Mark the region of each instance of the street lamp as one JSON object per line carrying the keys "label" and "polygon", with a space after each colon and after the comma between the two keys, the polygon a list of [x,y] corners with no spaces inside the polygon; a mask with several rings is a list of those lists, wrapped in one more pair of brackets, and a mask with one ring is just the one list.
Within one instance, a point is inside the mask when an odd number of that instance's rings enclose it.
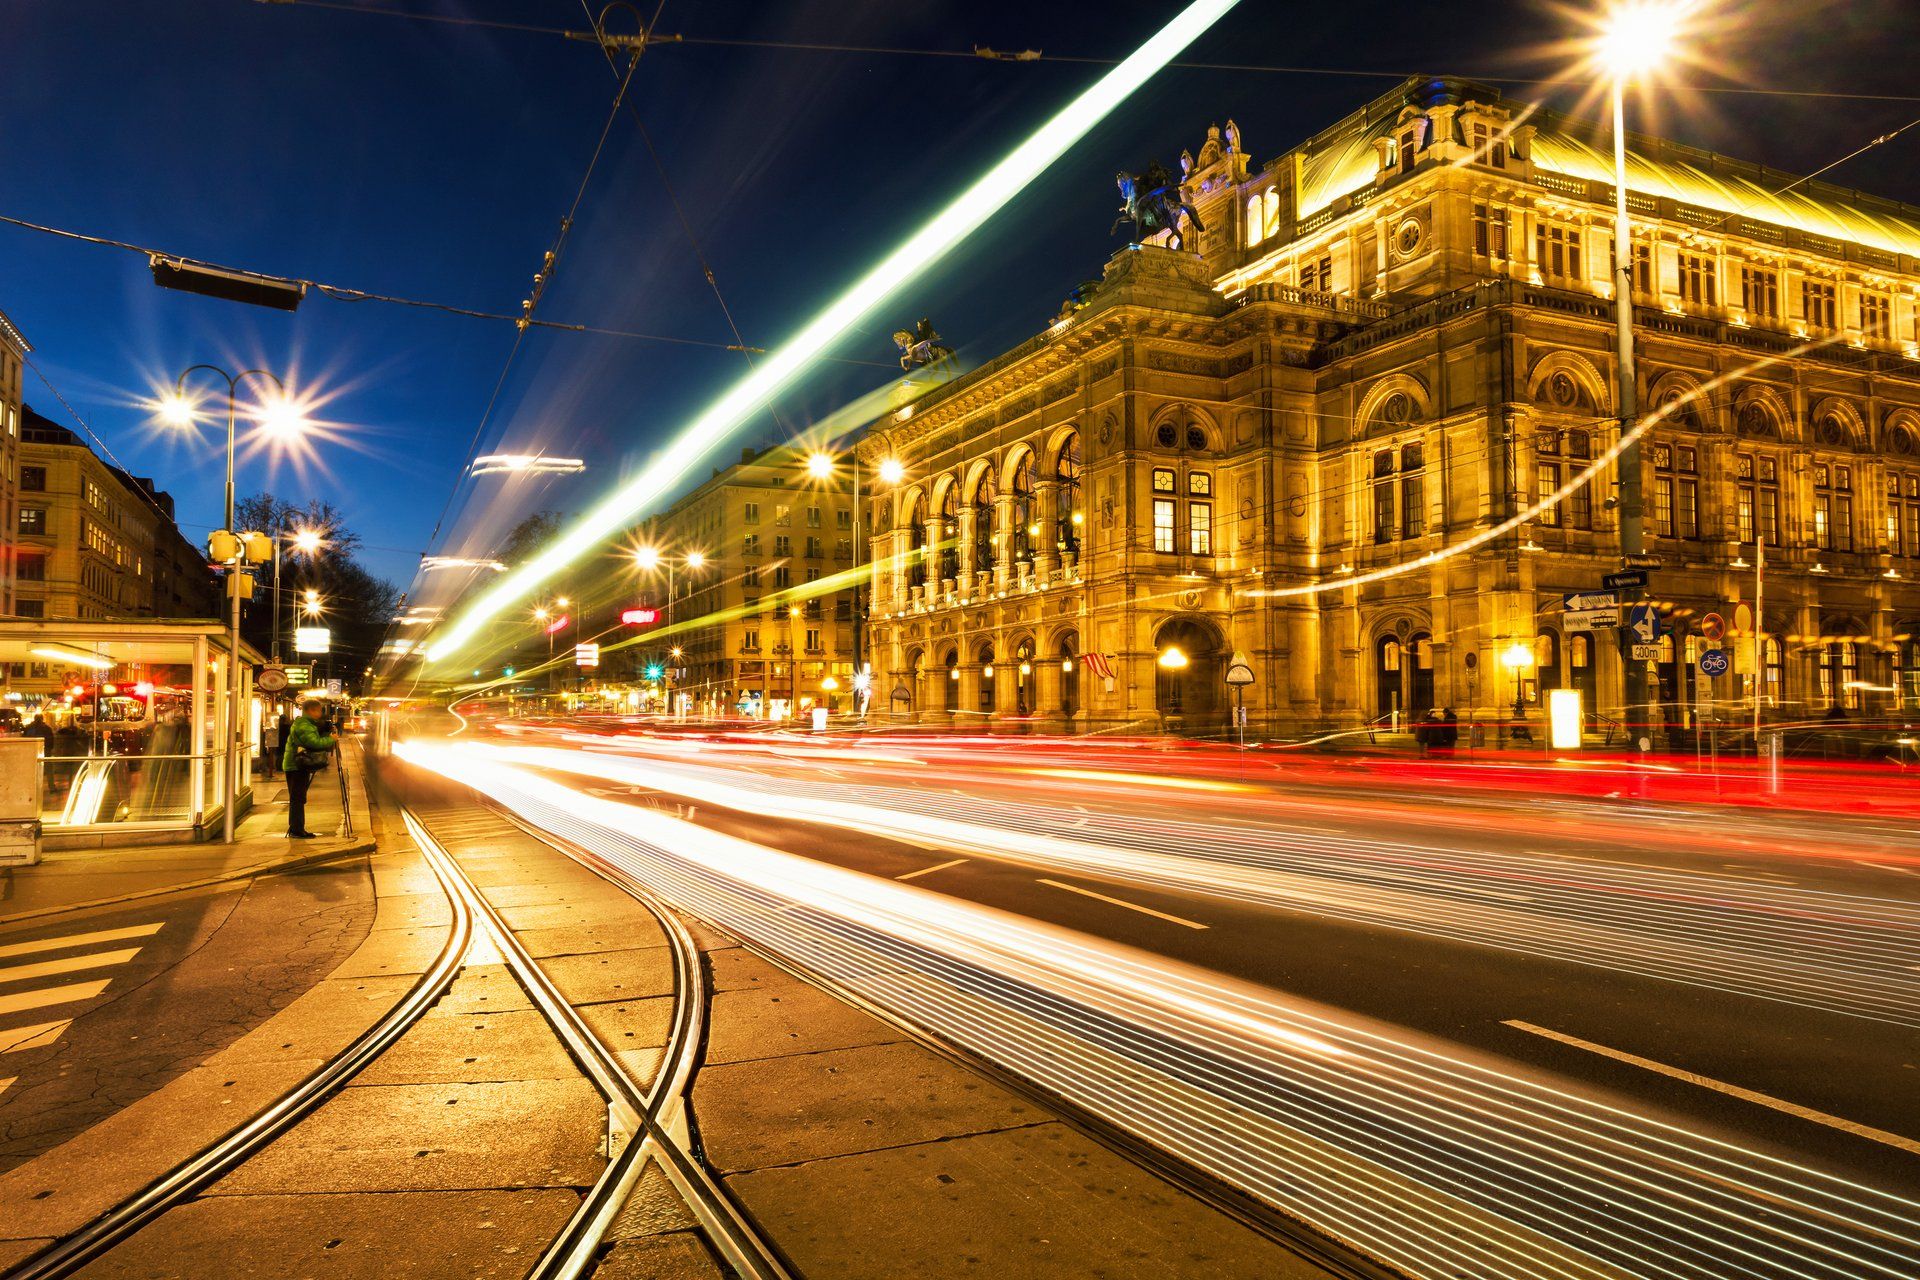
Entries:
{"label": "street lamp", "polygon": [[235,833],[235,814],[243,764],[243,706],[239,681],[241,590],[249,547],[235,533],[235,459],[238,410],[237,386],[249,379],[263,379],[272,384],[273,395],[256,403],[250,415],[260,428],[279,440],[289,439],[306,425],[304,416],[279,377],[263,369],[248,369],[236,374],[206,362],[186,368],[157,406],[164,423],[189,429],[198,423],[198,406],[187,394],[187,381],[196,373],[212,374],[226,383],[226,415],[224,520],[212,542],[226,551],[228,608],[228,716],[223,773],[226,784],[222,822],[222,842],[232,844]]}
{"label": "street lamp", "polygon": [[[1632,0],[1612,10],[1593,50],[1610,81],[1615,198],[1613,271],[1617,353],[1617,407],[1624,444],[1617,460],[1620,506],[1620,548],[1625,563],[1645,554],[1644,502],[1640,441],[1632,435],[1638,412],[1633,333],[1633,244],[1627,194],[1625,95],[1630,81],[1647,76],[1673,55],[1686,7],[1674,0]],[[1630,716],[1647,703],[1647,682],[1644,664],[1630,661],[1631,632],[1621,627],[1617,638],[1623,666],[1623,692]]]}
{"label": "street lamp", "polygon": [[283,544],[291,544],[295,552],[310,557],[316,555],[324,545],[324,538],[318,530],[304,529],[290,532],[275,531],[270,534],[273,540],[273,571],[271,623],[272,627],[271,659],[276,665],[280,662],[281,549]]}
{"label": "street lamp", "polygon": [[[1513,682],[1514,696],[1513,708],[1516,725],[1525,719],[1522,680],[1522,672],[1536,660],[1533,649],[1520,639],[1515,639],[1500,655],[1501,664],[1509,670]],[[1517,729],[1510,726],[1509,739],[1517,738]]]}

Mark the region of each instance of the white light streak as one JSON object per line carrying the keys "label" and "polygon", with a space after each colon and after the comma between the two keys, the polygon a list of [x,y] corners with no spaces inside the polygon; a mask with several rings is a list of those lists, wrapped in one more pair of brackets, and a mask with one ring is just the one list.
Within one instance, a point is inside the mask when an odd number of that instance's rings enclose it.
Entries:
{"label": "white light streak", "polygon": [[751,417],[830,348],[850,326],[951,249],[1060,158],[1091,129],[1236,4],[1237,0],[1195,0],[1130,56],[1084,91],[856,282],[691,423],[661,453],[656,461],[566,531],[545,551],[484,593],[427,651],[430,662],[446,659],[475,637],[489,619],[524,600],[557,571],[613,537],[673,485],[711,449]]}

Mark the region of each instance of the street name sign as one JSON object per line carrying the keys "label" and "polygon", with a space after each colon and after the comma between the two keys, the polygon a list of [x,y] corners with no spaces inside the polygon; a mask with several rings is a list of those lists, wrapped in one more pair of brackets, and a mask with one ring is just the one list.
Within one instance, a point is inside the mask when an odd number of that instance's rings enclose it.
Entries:
{"label": "street name sign", "polygon": [[1628,568],[1651,569],[1660,567],[1661,561],[1658,556],[1649,554],[1633,554],[1623,556],[1623,562]]}
{"label": "street name sign", "polygon": [[1620,602],[1616,593],[1610,592],[1588,592],[1568,593],[1563,596],[1563,607],[1570,612],[1580,610],[1592,610],[1604,608],[1617,608]]}
{"label": "street name sign", "polygon": [[1611,591],[1632,588],[1644,588],[1649,583],[1646,570],[1634,569],[1605,575],[1602,580],[1604,587]]}

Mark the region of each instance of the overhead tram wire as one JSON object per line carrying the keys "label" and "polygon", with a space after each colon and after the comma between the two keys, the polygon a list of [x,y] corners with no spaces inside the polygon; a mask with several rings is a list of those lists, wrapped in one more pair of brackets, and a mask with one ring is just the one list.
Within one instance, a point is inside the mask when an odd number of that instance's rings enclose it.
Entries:
{"label": "overhead tram wire", "polygon": [[[331,300],[345,302],[379,302],[483,320],[520,324],[548,330],[732,351],[741,350],[736,344],[650,333],[483,310],[442,302],[395,295],[232,266],[93,233],[78,231],[0,213],[0,224],[59,238],[213,269],[233,271],[286,285],[305,285]],[[824,358],[839,362],[891,369],[891,363],[830,356]],[[748,354],[764,354],[764,350],[750,348]]]}
{"label": "overhead tram wire", "polygon": [[[645,43],[799,52],[838,53],[1033,64],[1038,63],[1104,66],[1119,65],[1121,58],[1047,53],[1031,49],[1015,52],[978,46],[964,50],[684,35],[655,35],[648,31]],[[552,36],[583,43],[605,43],[599,32],[453,16],[327,0],[253,0],[257,3],[393,18],[450,26],[467,26]],[[1402,80],[1432,72],[1271,64],[1176,61],[1167,64],[1169,69]],[[1867,93],[1738,86],[1675,85],[1676,89],[1694,93],[1867,102],[1920,102],[1920,95]],[[1472,79],[1491,84],[1590,88],[1590,81],[1578,78],[1468,75]]]}

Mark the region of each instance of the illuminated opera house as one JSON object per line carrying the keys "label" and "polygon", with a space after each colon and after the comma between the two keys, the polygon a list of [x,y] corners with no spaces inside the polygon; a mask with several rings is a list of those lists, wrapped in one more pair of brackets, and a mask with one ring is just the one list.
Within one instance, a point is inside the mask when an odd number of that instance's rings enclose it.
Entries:
{"label": "illuminated opera house", "polygon": [[[1464,723],[1538,713],[1551,689],[1579,689],[1590,732],[1603,733],[1626,714],[1624,663],[1645,663],[1650,706],[1632,716],[1679,734],[1708,719],[1749,720],[1756,687],[1767,717],[1866,717],[1920,704],[1920,210],[1789,176],[1657,138],[1634,136],[1628,157],[1639,405],[1665,412],[1641,440],[1646,588],[1659,630],[1621,642],[1614,612],[1566,605],[1623,570],[1615,446],[1612,156],[1607,131],[1459,80],[1413,79],[1258,169],[1231,121],[1182,162],[1184,193],[1206,228],[1184,253],[1151,242],[1120,251],[1041,334],[873,425],[859,447],[865,464],[897,463],[901,481],[867,496],[872,541],[869,646],[877,693],[917,722],[1218,731],[1234,705],[1226,669],[1239,654],[1254,679],[1237,690],[1255,731],[1348,727],[1450,707]],[[1702,655],[1718,648],[1728,670],[1703,675]],[[1599,461],[1593,480],[1539,505]]]}

